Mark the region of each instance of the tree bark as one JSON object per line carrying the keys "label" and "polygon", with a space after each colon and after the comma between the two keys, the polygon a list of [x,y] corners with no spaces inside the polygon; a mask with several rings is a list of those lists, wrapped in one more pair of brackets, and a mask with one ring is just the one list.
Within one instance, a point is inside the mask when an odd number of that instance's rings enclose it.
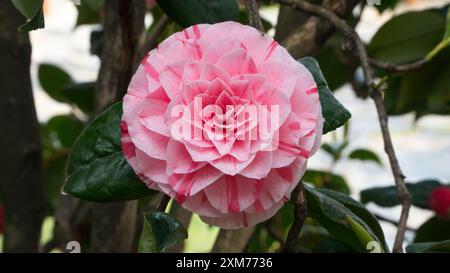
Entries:
{"label": "tree bark", "polygon": [[[144,37],[144,27],[145,5],[144,0],[106,0],[105,4],[103,52],[96,93],[96,106],[99,112],[115,102],[121,100],[126,92],[136,64],[137,49]],[[137,201],[95,204],[93,214],[93,224],[91,242],[91,252],[128,252],[132,251],[136,228],[137,206]]]}
{"label": "tree bark", "polygon": [[[281,43],[291,54],[295,58],[297,59],[305,56],[316,55],[331,36],[335,30],[331,23],[319,17],[309,15],[301,11],[295,10],[288,6],[281,6],[278,18],[275,39]],[[323,0],[322,5],[335,13],[339,16],[344,18],[350,14],[354,7],[362,0]],[[320,2],[320,0],[310,0],[309,2],[315,3]]]}
{"label": "tree bark", "polygon": [[39,126],[35,109],[30,75],[31,49],[28,33],[17,32],[17,27],[23,23],[25,18],[16,10],[11,1],[0,1],[0,90],[1,94],[0,105],[0,121],[3,127],[0,139],[1,162],[0,167],[0,188],[5,214],[5,221],[3,251],[8,252],[38,252],[42,222],[44,215],[42,157],[42,153]]}

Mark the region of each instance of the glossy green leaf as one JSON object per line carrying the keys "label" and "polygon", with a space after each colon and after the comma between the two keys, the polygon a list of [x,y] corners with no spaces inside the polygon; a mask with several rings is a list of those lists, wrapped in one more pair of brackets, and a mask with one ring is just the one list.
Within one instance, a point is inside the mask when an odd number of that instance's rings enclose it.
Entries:
{"label": "glossy green leaf", "polygon": [[434,242],[446,240],[450,240],[450,220],[442,219],[436,216],[433,216],[424,223],[418,228],[416,232],[416,236],[414,241],[415,243],[426,242]]}
{"label": "glossy green leaf", "polygon": [[350,189],[347,182],[344,177],[325,171],[308,169],[305,173],[302,179],[303,180],[312,184],[318,188],[324,188],[344,193],[345,194],[350,194]]}
{"label": "glossy green leaf", "polygon": [[78,198],[91,201],[102,202],[108,202],[138,199],[151,195],[153,191],[149,190],[143,182],[141,182],[127,162],[121,150],[121,132],[120,125],[122,113],[122,103],[116,103],[101,114],[83,131],[75,143],[69,156],[67,172],[67,181],[64,187],[64,191]]}
{"label": "glossy green leaf", "polygon": [[181,223],[170,215],[162,212],[152,212],[144,214],[144,224],[139,243],[138,249],[140,253],[160,253],[188,238],[188,234],[187,231]]}
{"label": "glossy green leaf", "polygon": [[363,246],[368,246],[369,244],[370,243],[375,241],[373,237],[370,235],[368,231],[364,229],[361,225],[350,216],[347,216],[346,218],[353,231],[360,242]]}
{"label": "glossy green leaf", "polygon": [[409,253],[450,253],[450,240],[446,240],[446,241],[437,242],[419,243],[412,244],[407,246],[406,248],[406,252]]}
{"label": "glossy green leaf", "polygon": [[381,27],[372,39],[368,47],[368,52],[370,56],[378,60],[396,63],[409,63],[424,58],[440,41],[444,32],[445,18],[437,9],[414,12],[407,12],[394,17]]}
{"label": "glossy green leaf", "polygon": [[350,246],[356,251],[361,252],[366,252],[366,245],[363,245],[354,231],[354,227],[349,223],[347,217],[351,217],[355,221],[365,230],[381,245],[383,244],[371,229],[362,219],[341,203],[325,194],[319,190],[312,188],[311,186],[305,185],[305,189],[309,216],[316,220],[322,226],[334,237],[339,240],[344,242]]}
{"label": "glossy green leaf", "polygon": [[[362,203],[367,203],[372,202],[380,206],[385,207],[393,207],[399,205],[399,202],[397,194],[397,188],[394,186],[388,186],[386,187],[377,187],[365,190],[360,193]],[[428,203],[429,197],[431,193],[435,188],[444,185],[439,182],[435,180],[426,180],[415,183],[407,183],[406,185],[411,195],[412,199],[412,204],[417,207],[425,209],[429,209]]]}
{"label": "glossy green leaf", "polygon": [[331,190],[325,189],[317,189],[321,192],[325,194],[331,198],[338,201],[360,218],[366,223],[381,242],[384,249],[387,250],[389,249],[385,239],[384,233],[377,219],[371,212],[366,209],[364,205],[345,194]]}
{"label": "glossy green leaf", "polygon": [[382,163],[378,156],[373,152],[369,150],[365,149],[356,149],[351,152],[349,156],[350,159],[354,159],[366,161],[371,161],[376,163],[380,165],[382,165]]}
{"label": "glossy green leaf", "polygon": [[157,0],[158,4],[164,12],[178,24],[183,27],[188,27],[196,24],[207,23],[216,23],[226,21],[232,21],[237,19],[238,13],[238,6],[236,0],[185,0],[181,1],[177,0]]}
{"label": "glossy green leaf", "polygon": [[318,88],[319,95],[322,108],[322,113],[325,120],[323,131],[323,135],[338,128],[345,124],[351,117],[350,113],[334,96],[331,92],[325,79],[316,60],[312,57],[306,57],[297,60],[302,64],[310,71],[313,76]]}

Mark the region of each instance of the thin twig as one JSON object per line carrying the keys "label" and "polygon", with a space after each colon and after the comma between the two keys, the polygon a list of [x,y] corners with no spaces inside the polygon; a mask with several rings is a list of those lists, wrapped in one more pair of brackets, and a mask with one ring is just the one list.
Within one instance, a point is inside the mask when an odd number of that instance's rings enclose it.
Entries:
{"label": "thin twig", "polygon": [[139,52],[141,56],[145,56],[145,54],[156,46],[156,41],[158,37],[162,32],[168,24],[170,22],[169,17],[165,14],[164,13],[156,23],[152,32],[148,34]]}
{"label": "thin twig", "polygon": [[299,237],[307,215],[307,211],[306,200],[304,193],[304,188],[303,183],[301,180],[294,190],[292,194],[292,198],[295,204],[294,209],[294,219],[292,224],[289,230],[286,240],[281,252],[290,253],[295,253],[296,251],[297,238]]}
{"label": "thin twig", "polygon": [[[369,57],[368,60],[370,64],[371,65],[389,72],[397,73],[411,71],[419,69],[429,62],[429,60],[427,59],[422,59],[414,62],[402,64],[396,64],[388,62],[386,62],[374,59]],[[349,42],[345,43],[344,46],[345,50],[352,52],[353,50],[352,45],[350,40]],[[354,54],[357,58],[356,54]]]}
{"label": "thin twig", "polygon": [[171,198],[168,195],[164,194],[161,199],[157,207],[157,210],[163,212],[165,212],[168,204],[169,203]]}
{"label": "thin twig", "polygon": [[385,62],[384,62],[370,58],[369,60],[370,64],[374,66],[385,70],[391,72],[403,72],[415,70],[422,68],[425,64],[429,62],[430,61],[426,59],[422,59],[418,61],[412,63],[400,64],[396,64]]}
{"label": "thin twig", "polygon": [[383,98],[383,94],[381,88],[374,88],[376,85],[374,81],[373,70],[370,64],[369,58],[364,44],[359,36],[353,28],[348,25],[346,21],[342,19],[332,12],[318,5],[312,4],[302,0],[273,0],[273,2],[277,2],[281,4],[288,5],[295,9],[310,13],[325,19],[332,23],[341,33],[355,44],[357,54],[359,58],[361,67],[363,71],[366,84],[369,89],[369,93],[375,103],[378,115],[383,138],[385,151],[389,159],[393,175],[398,191],[398,197],[402,206],[402,210],[393,249],[394,252],[403,252],[403,244],[407,221],[411,204],[411,197],[406,187],[403,174],[394,150],[388,126],[388,120],[386,111],[384,107]]}
{"label": "thin twig", "polygon": [[259,13],[259,9],[258,4],[256,0],[245,0],[245,4],[249,21],[249,24],[263,33],[265,32]]}
{"label": "thin twig", "polygon": [[[376,214],[373,215],[379,220],[382,221],[389,223],[398,227],[399,223],[394,220],[390,219],[380,215]],[[416,230],[412,228],[407,226],[406,229],[407,231],[411,231],[415,232]]]}

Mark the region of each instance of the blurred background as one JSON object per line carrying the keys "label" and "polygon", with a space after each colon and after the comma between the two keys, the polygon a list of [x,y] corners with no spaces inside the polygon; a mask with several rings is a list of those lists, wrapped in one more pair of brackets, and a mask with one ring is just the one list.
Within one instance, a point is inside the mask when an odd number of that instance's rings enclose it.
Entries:
{"label": "blurred background", "polygon": [[[49,87],[42,84],[43,78],[57,75],[44,72],[55,67],[62,70],[62,77],[69,77],[75,88],[90,88],[89,84],[96,81],[100,66],[100,60],[93,48],[92,40],[101,28],[98,24],[85,23],[79,15],[84,5],[78,8],[69,0],[45,0],[44,12],[46,25],[44,29],[31,32],[32,56],[31,73],[34,97],[38,120],[44,126],[57,124],[59,119],[75,116],[77,119],[65,130],[79,131],[84,126],[76,120],[87,121],[89,116],[80,109],[49,95]],[[383,144],[375,108],[373,102],[354,90],[354,84],[348,83],[335,85],[334,92],[339,101],[353,114],[348,126],[324,136],[323,143],[329,146],[322,149],[309,160],[309,169],[318,172],[309,174],[311,179],[323,180],[324,173],[336,175],[331,180],[344,181],[352,197],[359,200],[361,191],[369,188],[394,185],[389,163],[383,149]],[[406,109],[405,113],[398,113],[390,116],[389,125],[397,155],[408,182],[415,182],[433,179],[446,183],[450,182],[450,116],[431,113],[421,114]],[[403,0],[396,5],[381,12],[375,7],[366,5],[356,29],[365,42],[369,42],[381,27],[394,16],[407,12],[443,6],[449,2],[444,0]],[[189,227],[189,237],[185,246],[185,252],[199,252],[210,251],[219,232],[217,228],[208,226],[194,216]],[[43,135],[44,146],[48,153],[44,159],[44,164],[51,173],[52,162],[59,162],[58,155],[53,153],[54,150],[66,150],[73,140],[67,139],[68,144],[52,140],[52,135],[43,129]],[[413,207],[408,225],[413,231],[433,215],[432,211]],[[394,221],[400,217],[400,207],[384,208],[371,203],[367,207],[379,217]],[[261,14],[272,26],[276,26],[279,10],[279,5],[264,5],[261,9]],[[44,245],[53,238],[54,217],[49,214],[44,221],[42,241]],[[392,245],[396,230],[396,225],[383,220],[381,224],[385,233],[388,245]],[[371,156],[350,158],[350,153],[359,149],[370,152]],[[326,78],[332,77],[341,68],[332,66],[324,71]],[[149,12],[146,16],[146,25],[150,27],[155,19]],[[415,233],[408,231],[406,235],[406,243],[412,242]],[[270,27],[269,34],[274,35],[275,29]],[[0,252],[1,248],[2,235],[0,235]],[[81,82],[85,86],[75,86]],[[428,92],[425,88],[420,92]],[[354,160],[358,158],[365,160]]]}

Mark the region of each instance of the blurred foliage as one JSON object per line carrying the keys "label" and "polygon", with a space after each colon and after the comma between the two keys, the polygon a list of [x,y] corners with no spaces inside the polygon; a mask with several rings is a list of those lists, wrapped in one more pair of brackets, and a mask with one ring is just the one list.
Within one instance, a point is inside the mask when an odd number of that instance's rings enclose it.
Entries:
{"label": "blurred foliage", "polygon": [[32,31],[41,28],[45,28],[45,23],[43,11],[43,4],[44,0],[36,0],[32,1],[26,0],[11,0],[15,6],[25,17],[27,21],[26,23],[18,27],[18,30],[24,32]]}
{"label": "blurred foliage", "polygon": [[238,6],[236,0],[186,0],[182,1],[174,0],[157,0],[159,7],[179,25],[185,28],[196,24],[205,23],[216,23],[226,21],[232,21],[237,19],[238,13]]}
{"label": "blurred foliage", "polygon": [[449,253],[450,251],[450,240],[445,240],[447,241],[436,242],[422,243],[418,243],[412,244],[406,247],[406,252],[409,253]]}
{"label": "blurred foliage", "polygon": [[[395,186],[389,186],[385,187],[377,187],[369,189],[363,190],[360,194],[362,203],[366,203],[373,202],[379,206],[386,207],[393,207],[399,205],[397,189]],[[417,207],[424,209],[429,209],[429,197],[431,193],[435,188],[443,186],[443,184],[436,180],[425,180],[414,183],[407,183],[406,185],[411,196],[412,200],[412,204]]]}

